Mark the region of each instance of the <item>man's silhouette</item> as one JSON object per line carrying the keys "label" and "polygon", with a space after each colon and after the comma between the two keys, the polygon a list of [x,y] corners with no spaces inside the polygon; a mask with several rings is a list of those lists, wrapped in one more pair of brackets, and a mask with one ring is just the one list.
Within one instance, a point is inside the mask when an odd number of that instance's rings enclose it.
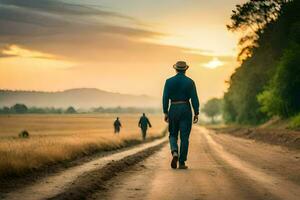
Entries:
{"label": "man's silhouette", "polygon": [[119,119],[119,117],[117,117],[116,120],[115,119],[113,126],[114,124],[114,132],[115,134],[119,134],[120,130],[121,126],[122,127],[121,123]]}
{"label": "man's silhouette", "polygon": [[[186,70],[190,67],[183,61],[179,61],[172,67],[176,70],[177,74],[171,78],[167,79],[164,87],[163,98],[163,111],[165,115],[165,121],[169,123],[169,139],[171,151],[173,158],[171,163],[171,167],[176,170],[177,166],[178,157],[179,157],[179,169],[187,169],[185,162],[187,158],[189,142],[189,137],[192,125],[192,112],[190,104],[190,98],[194,112],[194,123],[197,123],[198,119],[199,109],[199,102],[197,94],[196,87],[194,81],[185,75]],[[178,145],[177,142],[179,131],[180,133],[180,152],[178,156]],[[170,109],[169,106],[169,101],[171,101]]]}
{"label": "man's silhouette", "polygon": [[151,128],[152,126],[149,120],[146,116],[144,112],[140,119],[138,125],[141,129],[142,133],[142,137],[144,141],[146,138],[146,137],[148,126]]}

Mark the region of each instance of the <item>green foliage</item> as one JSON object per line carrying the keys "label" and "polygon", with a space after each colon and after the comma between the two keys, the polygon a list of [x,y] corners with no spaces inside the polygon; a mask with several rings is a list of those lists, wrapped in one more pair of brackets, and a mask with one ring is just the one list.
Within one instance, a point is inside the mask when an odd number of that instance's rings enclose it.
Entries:
{"label": "green foliage", "polygon": [[205,114],[207,116],[211,118],[213,123],[214,121],[214,117],[215,117],[221,114],[222,106],[222,101],[221,99],[213,98],[214,99],[210,99],[204,106],[202,110]]}
{"label": "green foliage", "polygon": [[269,90],[264,91],[258,95],[258,101],[261,105],[261,106],[260,110],[264,113],[265,113],[270,117],[279,113],[279,112],[278,108],[281,107],[282,103],[278,97],[279,96],[273,96],[275,95],[275,91],[271,89],[267,89]]}
{"label": "green foliage", "polygon": [[0,114],[9,114],[10,112],[10,108],[5,106],[6,107],[0,108]]}
{"label": "green foliage", "polygon": [[293,44],[293,47],[287,49],[281,59],[274,76],[272,80],[266,90],[259,95],[258,94],[258,99],[261,105],[262,105],[261,110],[271,116],[276,115],[286,118],[300,112],[300,46]]}
{"label": "green foliage", "polygon": [[14,104],[16,105],[12,106],[10,110],[14,113],[21,114],[27,113],[28,109],[26,105],[22,104]]}
{"label": "green foliage", "polygon": [[28,109],[28,113],[39,114],[48,114],[46,113],[50,114],[48,113],[55,114],[62,114],[63,112],[64,111],[60,108],[52,108],[54,107],[48,108],[49,107],[43,108],[35,107],[31,107]]}
{"label": "green foliage", "polygon": [[300,127],[300,114],[297,115],[291,118],[289,123],[288,128],[293,129],[299,129]]}
{"label": "green foliage", "polygon": [[99,113],[160,113],[161,111],[161,109],[157,108],[147,108],[129,107],[115,107],[109,108],[97,107],[99,108],[95,108],[90,112]]}
{"label": "green foliage", "polygon": [[236,118],[237,114],[236,107],[233,102],[234,102],[231,98],[230,94],[229,93],[225,93],[224,97],[223,106],[223,117],[224,121],[228,123],[232,122],[236,122]]}
{"label": "green foliage", "polygon": [[[33,114],[61,114],[65,113],[69,114],[76,113],[123,113],[160,113],[162,109],[156,108],[148,108],[128,107],[114,107],[106,108],[100,107],[91,109],[88,111],[83,111],[81,110],[77,111],[74,107],[70,107],[66,109],[49,107],[44,108],[38,107],[29,107],[28,109],[26,105],[22,104],[22,105],[26,107],[27,111],[22,113]],[[15,107],[19,107],[19,104],[18,106],[14,106],[10,108],[5,106],[1,108],[0,109],[0,114],[17,114],[16,110],[15,112]],[[20,111],[17,112],[20,113]]]}
{"label": "green foliage", "polygon": [[0,114],[26,114],[24,113],[31,114],[62,114],[63,112],[63,110],[59,108],[47,108],[29,107],[29,109],[26,105],[22,104],[16,104],[10,108],[6,106],[5,106],[2,108],[0,108]]}
{"label": "green foliage", "polygon": [[279,16],[281,12],[281,8],[289,1],[287,0],[249,0],[241,5],[237,5],[231,16],[231,23],[227,26],[228,30],[233,31],[239,31],[243,34],[239,42],[240,52],[238,56],[238,60],[242,61],[247,58],[251,57],[254,49],[259,45],[258,40],[260,36],[264,31],[265,27],[269,24],[274,22]]}
{"label": "green foliage", "polygon": [[76,109],[73,107],[71,106],[67,108],[65,112],[65,113],[69,114],[73,114],[77,113]]}
{"label": "green foliage", "polygon": [[[243,40],[240,44],[245,45],[251,49],[251,55],[246,56],[239,67],[231,77],[229,82],[230,86],[224,97],[224,118],[226,122],[235,122],[245,124],[253,124],[262,123],[274,115],[289,116],[299,112],[298,106],[299,102],[299,54],[300,28],[299,24],[300,20],[300,1],[290,1],[260,0],[258,1],[250,0],[241,6],[237,7],[232,16],[232,23],[228,28],[235,31],[241,31],[244,36]],[[264,5],[274,4],[261,13],[258,8],[263,8]],[[265,18],[265,21],[260,20]]]}

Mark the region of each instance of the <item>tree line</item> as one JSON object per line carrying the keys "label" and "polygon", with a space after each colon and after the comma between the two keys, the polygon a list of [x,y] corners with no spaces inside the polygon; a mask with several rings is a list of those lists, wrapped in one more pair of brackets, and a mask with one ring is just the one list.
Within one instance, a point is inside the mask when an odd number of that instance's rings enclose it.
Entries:
{"label": "tree line", "polygon": [[231,22],[227,27],[230,31],[239,32],[242,36],[239,42],[239,46],[240,52],[238,58],[240,65],[230,78],[228,91],[224,94],[223,103],[223,117],[225,121],[229,123],[254,124],[262,123],[274,116],[279,116],[282,118],[288,118],[296,115],[300,113],[300,11],[300,1],[294,0],[250,0],[241,5],[237,5],[231,16]]}
{"label": "tree line", "polygon": [[24,104],[20,104],[18,103],[10,107],[5,106],[1,108],[0,109],[0,114],[61,114],[65,113],[70,114],[77,113],[76,109],[75,108],[71,106],[65,109],[61,108],[52,108],[54,107],[48,108],[30,107],[28,107]]}
{"label": "tree line", "polygon": [[52,108],[54,107],[49,108],[33,107],[29,107],[24,104],[22,104],[18,103],[10,107],[6,106],[0,108],[0,114],[66,114],[87,113],[144,113],[142,112],[151,113],[156,113],[160,112],[160,109],[156,108],[146,108],[126,107],[120,107],[106,108],[102,107],[92,108],[88,110],[83,110],[77,109],[72,106],[69,107],[64,109],[65,108]]}
{"label": "tree line", "polygon": [[202,110],[214,123],[214,118],[222,113],[226,123],[255,124],[263,123],[274,116],[279,116],[283,119],[298,116],[293,118],[296,124],[300,124],[300,19],[300,1],[290,0],[249,0],[243,4],[238,6],[232,11],[231,22],[227,27],[230,31],[239,32],[242,36],[238,44],[239,50],[238,59],[240,65],[228,80],[229,88],[222,99],[218,99],[214,98],[210,100],[203,106]]}

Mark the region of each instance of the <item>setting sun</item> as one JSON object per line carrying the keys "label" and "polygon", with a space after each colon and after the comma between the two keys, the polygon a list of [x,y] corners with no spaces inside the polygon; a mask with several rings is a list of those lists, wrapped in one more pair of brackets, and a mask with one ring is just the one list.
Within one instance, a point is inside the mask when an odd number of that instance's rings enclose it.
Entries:
{"label": "setting sun", "polygon": [[203,64],[203,66],[210,69],[214,69],[220,67],[224,65],[224,62],[221,61],[217,58],[213,58],[212,60],[207,63]]}

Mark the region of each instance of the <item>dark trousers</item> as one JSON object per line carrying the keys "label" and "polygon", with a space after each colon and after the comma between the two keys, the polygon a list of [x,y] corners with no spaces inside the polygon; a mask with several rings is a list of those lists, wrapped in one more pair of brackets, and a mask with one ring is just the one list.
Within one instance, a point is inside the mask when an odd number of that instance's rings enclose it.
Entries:
{"label": "dark trousers", "polygon": [[120,127],[116,126],[114,127],[114,131],[117,135],[120,131]]}
{"label": "dark trousers", "polygon": [[141,128],[142,136],[143,140],[145,140],[146,139],[147,129],[148,128]]}
{"label": "dark trousers", "polygon": [[191,130],[192,124],[192,113],[190,104],[172,104],[169,111],[169,140],[170,144],[171,152],[175,152],[174,151],[178,152],[178,143],[177,145],[178,137],[179,132],[180,134],[180,147],[179,158],[179,162],[184,162],[188,159],[187,158],[189,143],[189,138]]}

